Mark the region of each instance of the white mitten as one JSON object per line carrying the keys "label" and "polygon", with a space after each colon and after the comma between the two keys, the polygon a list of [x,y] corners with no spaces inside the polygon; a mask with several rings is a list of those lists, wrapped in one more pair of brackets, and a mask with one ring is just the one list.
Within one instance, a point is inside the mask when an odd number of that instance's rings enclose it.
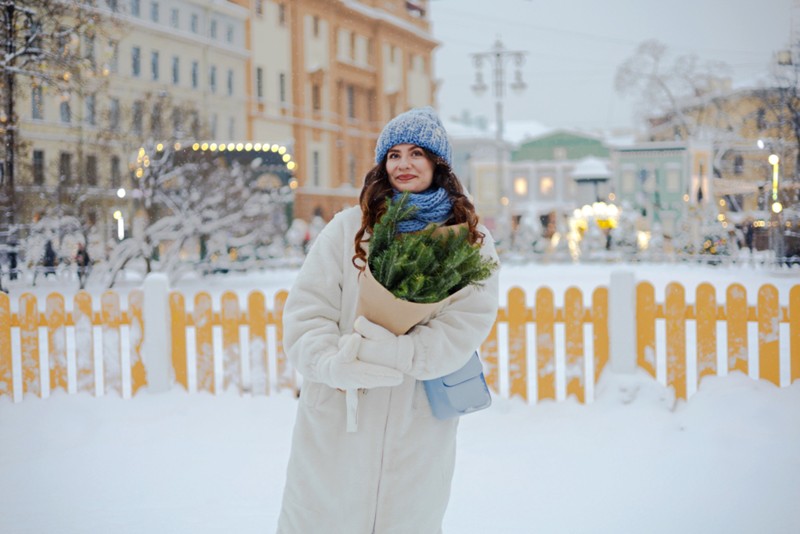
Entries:
{"label": "white mitten", "polygon": [[411,369],[414,352],[414,344],[410,337],[406,335],[398,336],[381,326],[368,320],[364,316],[359,316],[354,323],[354,330],[363,336],[358,351],[358,359],[364,362],[392,368],[407,374]]}
{"label": "white mitten", "polygon": [[358,360],[357,356],[362,337],[354,333],[342,337],[339,341],[339,351],[331,357],[321,359],[317,366],[318,377],[323,382],[332,387],[342,389],[350,389],[387,387],[399,385],[403,379],[402,373],[395,369]]}

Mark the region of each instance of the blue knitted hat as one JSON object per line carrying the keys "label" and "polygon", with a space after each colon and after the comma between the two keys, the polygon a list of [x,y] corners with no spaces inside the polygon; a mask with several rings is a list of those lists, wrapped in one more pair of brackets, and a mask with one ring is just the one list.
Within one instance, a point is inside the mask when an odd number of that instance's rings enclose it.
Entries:
{"label": "blue knitted hat", "polygon": [[385,157],[389,149],[398,144],[413,144],[424,148],[443,158],[447,164],[451,166],[451,147],[445,130],[434,109],[429,106],[421,108],[412,109],[395,117],[385,126],[378,139],[375,150],[375,162],[380,163]]}

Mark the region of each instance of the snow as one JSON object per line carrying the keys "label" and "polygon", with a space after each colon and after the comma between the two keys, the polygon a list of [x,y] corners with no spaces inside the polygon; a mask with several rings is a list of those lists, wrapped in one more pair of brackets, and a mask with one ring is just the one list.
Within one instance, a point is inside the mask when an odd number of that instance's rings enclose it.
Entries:
{"label": "snow", "polygon": [[[606,372],[594,389],[594,401],[583,406],[572,399],[529,404],[496,396],[491,409],[461,418],[455,480],[443,531],[450,533],[617,533],[800,532],[800,453],[800,382],[782,389],[737,373],[705,379],[689,401],[675,401],[671,391],[642,372],[628,375]],[[40,533],[258,533],[275,531],[297,399],[289,392],[274,393],[270,396],[243,396],[230,391],[213,396],[207,393],[189,394],[176,388],[162,394],[143,390],[129,401],[113,393],[97,398],[84,393],[69,395],[59,390],[45,400],[27,394],[20,404],[0,396],[0,532],[7,534]],[[742,266],[709,268],[687,265],[538,265],[504,265],[501,284],[503,292],[513,286],[523,286],[531,302],[536,286],[546,285],[554,289],[557,306],[567,286],[577,286],[587,295],[597,285],[608,285],[611,272],[624,268],[653,283],[659,301],[668,282],[680,280],[691,302],[697,284],[706,280],[716,285],[718,299],[729,283],[742,283],[752,304],[759,286],[768,282],[777,286],[784,306],[789,288],[800,280],[796,272]],[[215,303],[226,289],[243,296],[256,287],[270,297],[291,283],[292,271],[264,272],[259,274],[184,280],[178,286],[191,302],[191,291],[210,291]],[[46,280],[34,289],[38,297],[64,285]]]}

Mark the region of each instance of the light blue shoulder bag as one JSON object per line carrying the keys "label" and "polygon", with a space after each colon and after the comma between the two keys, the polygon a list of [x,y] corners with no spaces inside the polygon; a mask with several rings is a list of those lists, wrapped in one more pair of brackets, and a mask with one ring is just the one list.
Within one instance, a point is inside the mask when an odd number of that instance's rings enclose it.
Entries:
{"label": "light blue shoulder bag", "polygon": [[439,378],[423,381],[431,409],[435,417],[439,419],[447,419],[481,410],[487,408],[491,405],[491,396],[484,377],[482,363],[476,350],[470,359],[461,369]]}

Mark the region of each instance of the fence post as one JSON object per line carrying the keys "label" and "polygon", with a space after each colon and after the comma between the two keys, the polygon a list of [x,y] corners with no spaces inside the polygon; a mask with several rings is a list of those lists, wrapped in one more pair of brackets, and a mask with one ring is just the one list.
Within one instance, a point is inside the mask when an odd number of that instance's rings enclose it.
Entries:
{"label": "fence post", "polygon": [[612,372],[630,374],[636,371],[636,317],[635,280],[634,273],[629,271],[613,271],[610,276],[609,305],[610,351],[610,363]]}
{"label": "fence post", "polygon": [[171,386],[172,377],[170,348],[171,344],[170,334],[169,293],[169,285],[167,276],[163,273],[150,273],[145,277],[143,291],[144,295],[143,318],[144,327],[142,351],[147,377],[148,391],[157,393],[168,391]]}

